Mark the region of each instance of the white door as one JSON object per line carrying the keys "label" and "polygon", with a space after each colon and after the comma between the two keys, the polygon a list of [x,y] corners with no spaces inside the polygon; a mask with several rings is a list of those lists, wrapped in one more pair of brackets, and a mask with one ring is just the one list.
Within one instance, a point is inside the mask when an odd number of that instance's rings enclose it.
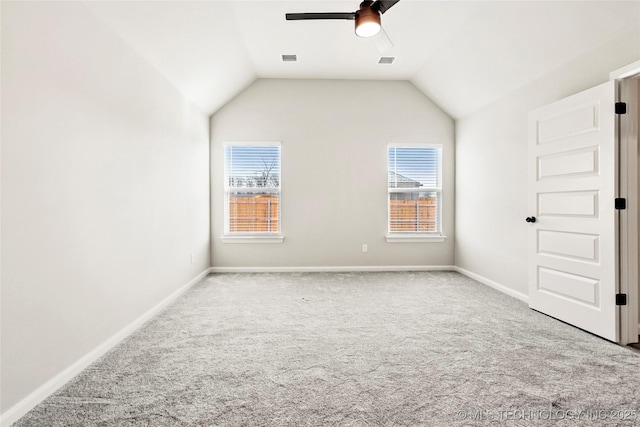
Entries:
{"label": "white door", "polygon": [[619,342],[619,309],[616,303],[618,264],[618,215],[614,205],[617,192],[617,162],[615,104],[615,87],[612,81],[532,111],[529,116],[529,218],[529,306],[534,309],[612,341]]}

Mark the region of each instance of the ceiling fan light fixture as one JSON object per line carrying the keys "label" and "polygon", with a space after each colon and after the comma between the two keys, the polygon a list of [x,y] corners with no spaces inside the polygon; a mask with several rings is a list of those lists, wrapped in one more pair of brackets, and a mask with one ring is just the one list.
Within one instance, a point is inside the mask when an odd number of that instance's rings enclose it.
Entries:
{"label": "ceiling fan light fixture", "polygon": [[365,38],[374,36],[380,31],[381,25],[380,13],[372,8],[371,6],[373,2],[369,1],[365,1],[360,4],[360,9],[357,13],[355,19],[355,32],[359,37],[363,37]]}

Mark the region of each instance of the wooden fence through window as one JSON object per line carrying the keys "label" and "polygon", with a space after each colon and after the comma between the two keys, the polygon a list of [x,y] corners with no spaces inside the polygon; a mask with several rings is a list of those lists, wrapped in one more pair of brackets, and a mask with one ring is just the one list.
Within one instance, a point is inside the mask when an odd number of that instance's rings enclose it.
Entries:
{"label": "wooden fence through window", "polygon": [[236,232],[251,233],[256,232],[279,233],[279,196],[275,195],[259,195],[257,196],[233,196],[229,198],[229,232]]}
{"label": "wooden fence through window", "polygon": [[[279,233],[279,195],[259,195],[257,196],[232,196],[229,200],[229,232],[258,233],[263,232],[270,233]],[[437,199],[433,197],[424,197],[417,200],[390,200],[390,232],[437,232]]]}
{"label": "wooden fence through window", "polygon": [[390,232],[433,232],[437,231],[437,199],[433,197],[424,197],[417,200],[390,200],[389,212],[390,216]]}

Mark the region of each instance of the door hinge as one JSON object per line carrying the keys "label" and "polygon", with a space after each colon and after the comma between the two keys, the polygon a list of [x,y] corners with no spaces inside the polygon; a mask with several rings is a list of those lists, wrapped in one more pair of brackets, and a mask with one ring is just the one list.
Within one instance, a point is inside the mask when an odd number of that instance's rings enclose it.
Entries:
{"label": "door hinge", "polygon": [[616,198],[615,201],[615,205],[614,205],[616,210],[625,210],[626,208],[626,198]]}
{"label": "door hinge", "polygon": [[617,294],[616,295],[616,305],[619,306],[627,305],[627,294],[621,293]]}
{"label": "door hinge", "polygon": [[627,104],[623,102],[616,102],[615,105],[615,114],[620,114],[618,115],[626,114],[627,112]]}

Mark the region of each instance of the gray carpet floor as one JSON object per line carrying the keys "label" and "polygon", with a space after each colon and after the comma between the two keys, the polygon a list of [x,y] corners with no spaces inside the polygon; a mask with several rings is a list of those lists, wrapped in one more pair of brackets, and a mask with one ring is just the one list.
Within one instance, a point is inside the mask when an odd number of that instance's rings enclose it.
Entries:
{"label": "gray carpet floor", "polygon": [[525,304],[454,272],[386,273],[217,274],[208,276],[164,311],[18,421],[14,426],[331,426],[569,425],[573,426],[640,425],[640,351],[618,346],[529,309]]}

